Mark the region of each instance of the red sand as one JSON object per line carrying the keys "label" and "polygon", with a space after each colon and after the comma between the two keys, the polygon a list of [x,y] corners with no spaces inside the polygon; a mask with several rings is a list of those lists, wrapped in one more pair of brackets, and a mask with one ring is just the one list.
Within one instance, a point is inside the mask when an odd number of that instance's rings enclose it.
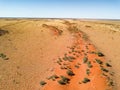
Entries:
{"label": "red sand", "polygon": [[[10,33],[5,35],[0,38],[0,53],[4,53],[10,59],[5,61],[1,58],[0,63],[0,90],[74,90],[72,89],[79,90],[116,90],[118,89],[113,89],[113,85],[112,74],[112,69],[113,68],[117,69],[113,71],[115,71],[119,72],[119,57],[117,61],[115,58],[119,53],[119,51],[117,52],[110,52],[115,50],[112,49],[118,50],[120,49],[115,47],[120,44],[114,42],[115,48],[112,47],[113,40],[118,42],[119,36],[118,38],[119,33],[116,37],[116,33],[113,38],[112,36],[112,41],[108,38],[104,40],[103,40],[106,36],[109,37],[109,32],[106,33],[108,34],[104,34],[104,30],[100,35],[99,33],[101,29],[101,25],[91,24],[86,27],[87,24],[84,22],[73,23],[72,24],[73,20],[71,22],[61,23],[65,21],[64,20],[60,20],[56,21],[57,20],[41,21],[25,20],[24,24],[20,22],[16,24],[12,24],[1,28],[4,30],[8,30]],[[90,35],[96,37],[92,42],[93,44],[93,41],[98,42],[101,46],[102,47],[106,48],[104,52],[106,56],[105,57],[101,57],[97,55],[98,50],[93,46],[100,46],[95,44],[94,45],[88,40],[86,40],[86,37],[80,30],[88,32],[89,30]],[[110,68],[109,64],[107,67],[106,64],[107,60],[112,56],[115,57],[111,60],[116,64],[111,63],[113,67],[111,68]],[[107,49],[109,44],[104,45],[103,43],[102,43],[98,41],[103,41],[107,42],[105,41],[110,42],[111,45],[111,49]],[[41,85],[40,80],[44,80],[47,84],[43,83],[45,85],[39,86]],[[118,78],[116,78],[119,84],[119,73],[115,74]],[[106,51],[109,53],[108,57],[105,52]],[[72,25],[77,25],[73,28]],[[1,27],[3,23],[4,24],[5,23],[1,22]],[[105,30],[106,31],[106,27],[103,27]],[[97,62],[96,59],[100,59]],[[63,83],[63,79],[66,79]],[[101,51],[102,49],[98,47]],[[116,86],[117,86],[115,82],[114,84]],[[62,83],[60,82],[62,79]],[[97,31],[94,30],[99,30]],[[97,35],[95,34],[98,33]]]}
{"label": "red sand", "polygon": [[[108,85],[110,82],[110,77],[111,77],[109,72],[102,71],[101,69],[102,67],[106,69],[107,67],[107,69],[110,67],[105,66],[105,58],[103,57],[101,57],[94,53],[90,53],[93,52],[97,52],[96,47],[95,49],[94,45],[90,44],[89,41],[84,40],[82,37],[82,33],[79,33],[75,34],[76,39],[73,46],[69,48],[75,48],[74,49],[73,53],[72,51],[71,53],[71,49],[64,55],[67,56],[72,56],[76,58],[71,62],[70,61],[66,61],[62,59],[62,61],[58,63],[59,64],[55,66],[56,68],[54,72],[59,78],[58,78],[54,80],[49,80],[45,81],[48,83],[41,89],[44,90],[112,90],[112,87]],[[58,82],[61,78],[59,77],[64,76],[70,79],[69,83],[68,83],[64,85],[59,84]],[[75,75],[71,76],[67,75],[66,70],[67,72],[68,68],[73,71]],[[87,78],[91,81],[86,83],[81,82],[85,79],[83,78]],[[100,65],[101,64],[97,63],[95,59],[98,59],[102,61],[104,63]],[[85,64],[83,61],[83,58],[86,57],[88,58],[88,60]],[[90,67],[89,68],[87,62],[90,61],[92,66]],[[88,75],[86,72],[87,68],[88,69],[90,70],[90,74]],[[61,69],[61,66],[67,66],[67,68],[65,69]],[[103,72],[106,75],[105,77],[103,74]]]}

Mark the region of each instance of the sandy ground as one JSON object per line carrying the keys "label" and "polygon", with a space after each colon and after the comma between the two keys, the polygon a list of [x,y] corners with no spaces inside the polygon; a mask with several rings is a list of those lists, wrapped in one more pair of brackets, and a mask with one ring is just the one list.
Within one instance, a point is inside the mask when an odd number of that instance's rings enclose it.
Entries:
{"label": "sandy ground", "polygon": [[[120,54],[119,56],[120,50],[120,44],[119,46],[120,38],[120,21],[94,21],[94,22],[92,21],[90,22],[79,22],[82,24],[79,24],[79,26],[83,32],[85,32],[88,36],[89,38],[95,46],[103,52],[104,52],[106,56],[111,62],[113,66],[113,71],[115,72],[114,79],[116,82],[116,86],[115,90],[119,90],[120,86],[120,72],[119,74],[120,70],[119,66],[120,64]],[[91,26],[90,28],[86,28],[85,25]],[[98,24],[95,24],[96,23]]]}
{"label": "sandy ground", "polygon": [[[0,29],[2,30],[6,30],[10,33],[0,36],[0,53],[4,53],[9,59],[7,60],[3,60],[3,58],[0,58],[0,90],[42,90],[42,88],[40,85],[40,81],[45,79],[47,77],[54,73],[56,63],[56,59],[62,56],[68,51],[68,47],[72,46],[75,40],[76,40],[74,34],[71,33],[66,29],[69,24],[70,23],[74,24],[82,31],[87,34],[86,37],[90,39],[91,43],[93,43],[98,50],[102,51],[105,55],[106,61],[110,62],[112,66],[111,72],[112,71],[115,73],[113,77],[114,78],[115,86],[113,90],[119,90],[120,86],[120,72],[119,74],[120,69],[119,67],[120,63],[119,58],[120,60],[119,52],[120,54],[120,48],[119,44],[120,40],[120,23],[117,21],[116,23],[112,21],[101,21],[73,20],[46,19],[39,19],[41,20],[33,19],[15,19],[11,20],[7,19],[1,19],[0,22]],[[64,21],[69,21],[69,23],[65,24]],[[60,34],[60,30],[63,30],[62,34]],[[55,30],[57,29],[55,27],[59,28],[59,30]],[[54,27],[49,27],[51,26],[56,26]],[[93,89],[96,90],[100,90],[98,89]],[[50,89],[46,89],[44,90],[48,90]],[[89,90],[91,89],[87,89],[85,90]],[[42,25],[45,24],[44,26]],[[50,26],[45,26],[48,25]],[[67,89],[70,90],[72,89]]]}

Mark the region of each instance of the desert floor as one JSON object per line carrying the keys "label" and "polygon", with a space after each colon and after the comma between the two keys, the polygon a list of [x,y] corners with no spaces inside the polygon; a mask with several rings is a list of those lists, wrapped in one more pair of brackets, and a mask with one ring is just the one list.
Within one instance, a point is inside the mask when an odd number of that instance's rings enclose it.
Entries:
{"label": "desert floor", "polygon": [[[60,19],[0,19],[0,90],[82,90],[80,89],[86,90],[119,90],[120,86],[120,54],[120,21],[94,20]],[[98,75],[102,73],[99,69],[98,65],[94,64],[92,65],[96,68],[90,69],[92,73],[89,77],[93,79],[92,75],[96,75],[93,80],[99,81],[98,83],[93,81],[89,86],[89,84],[85,86],[81,84],[80,83],[81,87],[78,88],[78,84],[74,84],[77,80],[79,78],[78,71],[72,66],[75,65],[79,70],[79,66],[82,62],[79,63],[75,61],[68,63],[61,63],[65,65],[69,64],[71,69],[75,72],[75,76],[69,78],[73,79],[71,80],[72,84],[69,86],[60,86],[57,84],[52,82],[58,78],[59,81],[59,77],[53,78],[52,77],[53,81],[51,81],[47,80],[47,85],[45,82],[45,86],[41,86],[40,80],[41,81],[46,80],[50,76],[54,74],[56,74],[61,75],[65,73],[60,69],[59,71],[59,66],[62,64],[56,60],[59,59],[65,55],[67,55],[70,49],[70,47],[79,48],[79,44],[83,48],[79,50],[83,51],[80,55],[81,55],[80,59],[82,59],[85,54],[89,53],[88,56],[91,60],[99,57],[95,55],[96,56],[91,56],[90,52],[93,50],[96,52],[98,51],[102,52],[105,56],[99,58],[104,62],[108,62],[110,65],[109,71],[111,71],[106,75],[111,74],[110,79],[111,77],[114,83],[112,87],[112,89],[110,88],[106,89],[106,83],[102,82],[106,80],[106,78],[101,77],[97,77]],[[88,67],[83,65],[82,68],[83,71],[79,72],[81,74],[83,73],[82,77],[85,76],[84,73],[84,69]],[[88,48],[92,48],[93,47],[95,49],[89,49],[87,51],[86,47]],[[76,57],[79,57],[79,54],[75,53]],[[104,89],[99,89],[102,85]],[[92,84],[94,84],[97,83],[97,84],[92,86]],[[91,47],[87,45],[92,45]],[[76,63],[79,64],[79,65],[76,65]],[[67,67],[63,67],[61,68],[65,68]],[[53,85],[56,87],[52,87]],[[51,86],[52,88],[48,88]],[[101,86],[98,85],[100,84]],[[88,87],[90,88],[85,88]]]}

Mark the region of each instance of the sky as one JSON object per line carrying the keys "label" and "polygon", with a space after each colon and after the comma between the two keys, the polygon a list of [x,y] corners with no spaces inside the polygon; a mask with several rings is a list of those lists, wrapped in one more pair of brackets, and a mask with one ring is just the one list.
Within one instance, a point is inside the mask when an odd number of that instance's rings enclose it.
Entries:
{"label": "sky", "polygon": [[0,0],[0,17],[19,17],[36,18],[81,18],[104,19],[120,19],[120,0]]}

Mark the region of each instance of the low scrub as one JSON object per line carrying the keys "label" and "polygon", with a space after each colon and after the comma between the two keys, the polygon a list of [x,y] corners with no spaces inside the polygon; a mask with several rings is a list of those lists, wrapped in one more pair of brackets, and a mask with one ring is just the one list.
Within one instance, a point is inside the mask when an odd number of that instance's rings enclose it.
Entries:
{"label": "low scrub", "polygon": [[48,84],[44,81],[41,81],[40,84],[41,86],[45,86],[43,85]]}
{"label": "low scrub", "polygon": [[61,76],[61,80],[58,80],[58,83],[62,85],[70,84],[69,83],[70,79],[64,76]]}
{"label": "low scrub", "polygon": [[86,83],[90,82],[90,79],[86,78],[85,77],[83,81],[81,82]]}
{"label": "low scrub", "polygon": [[7,30],[4,30],[0,29],[0,36],[2,36],[9,33]]}
{"label": "low scrub", "polygon": [[68,71],[66,73],[70,76],[74,76],[75,75],[73,71],[71,70],[67,70]]}

